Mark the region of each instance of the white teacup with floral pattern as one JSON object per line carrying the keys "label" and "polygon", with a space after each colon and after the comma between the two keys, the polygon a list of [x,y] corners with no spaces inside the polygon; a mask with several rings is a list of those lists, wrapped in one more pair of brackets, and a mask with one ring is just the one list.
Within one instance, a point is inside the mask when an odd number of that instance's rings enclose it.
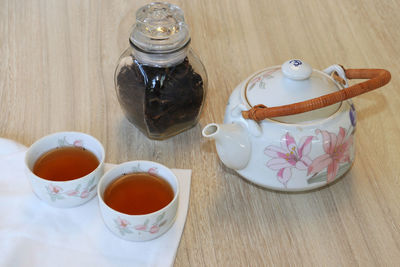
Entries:
{"label": "white teacup with floral pattern", "polygon": [[[151,161],[133,161],[126,162],[116,166],[110,170],[100,179],[98,187],[98,195],[100,210],[104,221],[107,227],[116,235],[121,238],[132,241],[147,241],[158,237],[165,233],[172,225],[175,220],[178,206],[179,192],[179,186],[177,178],[171,170],[165,166]],[[109,207],[104,201],[104,193],[108,185],[115,180],[125,174],[140,172],[146,172],[157,176],[167,181],[171,186],[174,192],[174,197],[168,205],[161,209],[152,213],[140,215],[130,215],[119,212]]]}
{"label": "white teacup with floral pattern", "polygon": [[[98,182],[104,171],[104,163],[105,153],[102,144],[95,138],[87,134],[78,132],[59,132],[44,137],[35,142],[28,150],[25,157],[25,163],[28,177],[30,180],[33,191],[40,199],[55,207],[60,207],[64,208],[78,206],[92,199],[96,194],[96,189]],[[52,181],[41,178],[34,174],[32,170],[35,163],[43,154],[53,149],[68,146],[73,146],[82,147],[90,151],[96,156],[99,161],[98,167],[90,173],[80,178],[66,181]]]}

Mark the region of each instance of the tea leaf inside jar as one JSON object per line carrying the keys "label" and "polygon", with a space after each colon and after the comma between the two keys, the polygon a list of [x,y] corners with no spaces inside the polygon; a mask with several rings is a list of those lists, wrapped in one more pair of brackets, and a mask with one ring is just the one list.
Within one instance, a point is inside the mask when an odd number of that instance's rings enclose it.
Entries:
{"label": "tea leaf inside jar", "polygon": [[194,71],[187,57],[180,64],[170,67],[162,68],[144,65],[135,60],[130,64],[123,66],[117,76],[117,85],[120,102],[129,121],[135,125],[143,132],[152,138],[159,139],[173,135],[190,128],[196,124],[198,119],[204,95],[203,81],[201,76]]}

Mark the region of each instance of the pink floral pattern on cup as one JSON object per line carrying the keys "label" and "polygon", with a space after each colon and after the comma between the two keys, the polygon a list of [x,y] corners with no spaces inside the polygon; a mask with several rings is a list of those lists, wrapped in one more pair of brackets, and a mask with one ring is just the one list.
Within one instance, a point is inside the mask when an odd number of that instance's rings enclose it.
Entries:
{"label": "pink floral pattern on cup", "polygon": [[76,140],[73,142],[73,146],[78,147],[83,147],[83,141],[81,140]]}
{"label": "pink floral pattern on cup", "polygon": [[147,232],[151,234],[155,234],[159,232],[160,228],[167,224],[167,220],[163,218],[165,217],[165,212],[164,212],[158,216],[157,217],[154,223],[150,224],[150,220],[146,219],[143,224],[140,224],[132,226],[130,222],[126,220],[119,217],[115,218],[114,220],[116,228],[118,229],[121,235],[130,234],[134,233],[135,232],[139,234],[142,232]]}
{"label": "pink floral pattern on cup", "polygon": [[126,220],[119,217],[114,220],[116,224],[117,229],[120,231],[121,235],[129,234],[133,232],[130,229],[130,223]]}
{"label": "pink floral pattern on cup", "polygon": [[140,165],[140,163],[137,164],[137,165],[132,168],[132,172],[142,172],[142,173],[146,172],[152,175],[158,175],[158,168],[156,167],[151,167],[148,169],[147,170],[142,168]]}
{"label": "pink floral pattern on cup", "polygon": [[82,189],[82,184],[78,184],[74,189],[65,191],[61,186],[52,184],[51,183],[45,186],[45,187],[50,198],[53,202],[59,200],[64,199],[67,197],[78,197],[84,199],[89,197],[91,192],[96,189],[95,178],[96,177],[92,177],[84,187]]}
{"label": "pink floral pattern on cup", "polygon": [[52,185],[50,184],[48,187],[48,191],[52,194],[58,194],[62,192],[60,191],[64,191],[63,190],[61,187]]}
{"label": "pink floral pattern on cup", "polygon": [[150,168],[147,172],[150,174],[155,175],[159,174],[158,173],[158,169],[155,167]]}
{"label": "pink floral pattern on cup", "polygon": [[64,135],[63,139],[58,139],[58,143],[60,147],[71,146],[80,147],[84,147],[83,140],[79,139],[75,140],[71,142],[68,142],[65,136]]}

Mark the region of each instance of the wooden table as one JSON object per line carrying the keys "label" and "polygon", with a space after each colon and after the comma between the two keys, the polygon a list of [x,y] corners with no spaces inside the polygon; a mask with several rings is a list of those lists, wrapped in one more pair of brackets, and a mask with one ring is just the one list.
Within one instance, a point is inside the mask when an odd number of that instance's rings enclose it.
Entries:
{"label": "wooden table", "polygon": [[[256,266],[267,265],[286,266],[290,265],[309,266],[400,266],[400,119],[399,115],[400,89],[400,2],[395,0],[333,1],[266,1],[262,0],[244,1],[187,0],[174,2],[184,9],[191,31],[192,46],[200,56],[208,71],[209,85],[207,98],[200,122],[195,128],[165,141],[150,141],[124,118],[115,94],[113,74],[119,56],[127,46],[131,26],[135,20],[135,12],[145,1],[2,1],[0,6],[0,136],[13,139],[28,145],[43,136],[56,131],[72,130],[86,132],[96,137],[105,145],[107,161],[113,163],[142,159],[157,161],[170,167],[193,169],[190,204],[186,224],[175,262],[175,266]],[[264,67],[281,64],[289,58],[303,58],[318,70],[338,62],[349,68],[386,68],[393,74],[392,81],[382,89],[358,97],[354,100],[358,113],[358,128],[356,134],[356,160],[350,172],[337,182],[325,188],[307,193],[280,193],[257,187],[223,166],[217,157],[213,143],[202,138],[201,129],[209,122],[221,122],[228,97],[236,85],[252,73]]]}

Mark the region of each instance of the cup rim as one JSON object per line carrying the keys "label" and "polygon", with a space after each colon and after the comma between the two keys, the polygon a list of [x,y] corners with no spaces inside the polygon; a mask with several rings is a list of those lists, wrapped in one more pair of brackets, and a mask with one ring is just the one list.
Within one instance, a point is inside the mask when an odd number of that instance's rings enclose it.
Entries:
{"label": "cup rim", "polygon": [[[106,207],[117,214],[122,216],[126,216],[130,218],[139,218],[160,213],[166,210],[176,202],[179,197],[180,191],[179,185],[179,181],[175,174],[172,171],[172,170],[164,165],[157,162],[145,160],[136,160],[124,162],[113,167],[103,174],[98,183],[97,188],[97,196],[100,202]],[[133,215],[124,213],[116,210],[112,208],[106,204],[100,191],[101,186],[104,182],[106,176],[115,169],[120,168],[125,165],[130,165],[135,163],[139,163],[142,162],[154,164],[166,169],[166,170],[172,174],[172,176],[176,183],[176,192],[174,192],[174,197],[167,205],[160,209],[150,213]],[[122,175],[115,177],[114,176],[110,183],[116,179],[118,179]],[[165,178],[160,175],[159,177],[165,180]],[[135,173],[134,171],[129,173]],[[171,186],[170,182],[167,181]],[[176,218],[176,213],[175,216]]]}
{"label": "cup rim", "polygon": [[[25,166],[34,177],[44,182],[48,182],[56,184],[62,184],[69,183],[82,180],[93,174],[95,172],[99,170],[104,165],[105,155],[105,151],[104,147],[100,141],[98,139],[91,135],[82,132],[72,131],[62,131],[60,132],[56,132],[42,137],[37,140],[29,146],[25,154],[24,161]],[[99,146],[101,151],[101,158],[97,167],[92,171],[84,176],[74,179],[62,181],[57,181],[45,179],[35,174],[28,165],[28,155],[30,151],[33,147],[38,145],[38,143],[53,136],[61,135],[62,134],[75,134],[84,135],[88,137],[93,139]],[[93,154],[95,152],[93,152],[89,149]]]}

